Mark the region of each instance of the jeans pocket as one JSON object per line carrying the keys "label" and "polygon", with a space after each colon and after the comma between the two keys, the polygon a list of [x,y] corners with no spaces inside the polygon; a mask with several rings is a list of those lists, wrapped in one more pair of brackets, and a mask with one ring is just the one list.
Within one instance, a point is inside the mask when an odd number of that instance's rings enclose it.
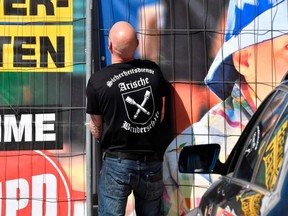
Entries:
{"label": "jeans pocket", "polygon": [[129,175],[120,168],[122,167],[115,167],[111,166],[106,168],[105,180],[106,190],[110,192],[109,193],[115,194],[117,196],[123,196],[124,193],[125,195],[125,197],[128,192],[126,192],[128,183],[129,185]]}
{"label": "jeans pocket", "polygon": [[100,193],[99,192],[100,198],[99,209],[103,215],[124,215],[128,195],[132,192],[128,184],[127,186],[127,178],[129,178],[125,172],[123,173],[121,169],[115,165],[111,164],[105,163],[105,165],[102,169],[101,174],[100,189],[99,187]]}
{"label": "jeans pocket", "polygon": [[149,200],[156,199],[162,196],[163,192],[163,186],[164,188],[162,177],[162,169],[161,169],[154,173],[150,173],[146,175],[146,194],[145,198]]}

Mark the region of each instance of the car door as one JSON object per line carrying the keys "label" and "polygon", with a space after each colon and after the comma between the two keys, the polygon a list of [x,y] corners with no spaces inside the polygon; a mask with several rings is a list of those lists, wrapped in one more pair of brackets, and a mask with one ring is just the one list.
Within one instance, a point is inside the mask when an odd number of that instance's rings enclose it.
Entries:
{"label": "car door", "polygon": [[282,171],[282,166],[284,157],[287,153],[287,145],[288,111],[288,93],[280,89],[266,102],[266,106],[262,110],[258,118],[253,118],[250,124],[250,129],[243,134],[239,141],[243,142],[240,157],[233,159],[237,160],[235,169],[230,173],[219,181],[209,189],[202,199],[202,211],[206,215],[264,215],[274,207],[268,204],[272,203],[271,199],[273,196],[280,174],[285,175],[286,170]]}

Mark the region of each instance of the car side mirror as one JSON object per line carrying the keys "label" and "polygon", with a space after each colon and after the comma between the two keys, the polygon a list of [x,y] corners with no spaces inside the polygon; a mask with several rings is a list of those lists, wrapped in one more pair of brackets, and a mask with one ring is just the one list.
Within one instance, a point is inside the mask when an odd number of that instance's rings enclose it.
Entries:
{"label": "car side mirror", "polygon": [[216,173],[220,174],[221,172],[221,166],[223,166],[223,164],[218,159],[220,151],[220,145],[218,144],[206,144],[204,145],[199,145],[185,146],[180,152],[178,164],[179,172],[184,173]]}

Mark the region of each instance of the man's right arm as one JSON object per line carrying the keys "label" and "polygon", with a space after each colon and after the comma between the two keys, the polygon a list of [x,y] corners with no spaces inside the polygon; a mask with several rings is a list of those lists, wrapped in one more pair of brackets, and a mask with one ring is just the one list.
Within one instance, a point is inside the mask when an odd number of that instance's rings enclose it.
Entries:
{"label": "man's right arm", "polygon": [[89,127],[92,134],[96,140],[100,141],[102,135],[103,127],[103,123],[102,116],[100,115],[90,115],[91,118],[90,121]]}

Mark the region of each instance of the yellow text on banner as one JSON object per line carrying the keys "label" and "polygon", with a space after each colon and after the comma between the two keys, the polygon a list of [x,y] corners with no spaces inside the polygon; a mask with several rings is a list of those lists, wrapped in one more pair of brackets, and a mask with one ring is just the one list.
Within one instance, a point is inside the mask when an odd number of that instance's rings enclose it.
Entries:
{"label": "yellow text on banner", "polygon": [[45,1],[33,0],[25,0],[21,1],[17,0],[2,0],[0,3],[0,22],[69,22],[73,21],[73,0],[49,0]]}
{"label": "yellow text on banner", "polygon": [[73,72],[73,25],[29,25],[25,26],[21,25],[5,25],[1,26],[0,39],[0,72]]}

